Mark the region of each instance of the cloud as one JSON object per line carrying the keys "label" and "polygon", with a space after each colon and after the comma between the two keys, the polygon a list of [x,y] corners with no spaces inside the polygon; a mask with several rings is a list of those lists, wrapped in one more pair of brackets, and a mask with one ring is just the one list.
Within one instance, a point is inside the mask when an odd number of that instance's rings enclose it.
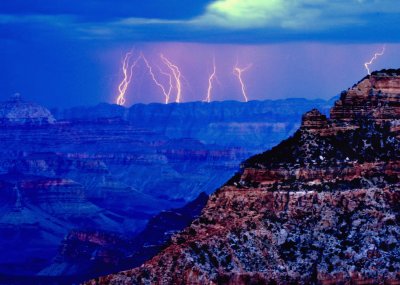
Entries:
{"label": "cloud", "polygon": [[[57,30],[58,36],[64,36],[72,39],[118,41],[126,42],[139,41],[192,41],[215,42],[262,42],[300,40],[392,42],[400,41],[400,5],[393,5],[393,0],[227,0],[199,0],[193,5],[192,1],[174,0],[167,1],[153,0],[148,2],[119,0],[115,3],[104,0],[89,0],[83,4],[77,4],[73,10],[65,6],[49,6],[49,12],[43,8],[26,9],[20,14],[14,14],[11,6],[0,14],[0,24],[6,25],[7,29],[0,27],[0,37],[5,34],[9,37],[13,37],[12,26],[17,26],[22,32],[25,26],[28,32],[22,34],[39,40],[42,30],[48,34],[53,30]],[[94,10],[89,13],[91,6]],[[108,5],[110,11],[106,13]],[[64,3],[68,0],[59,0]],[[87,3],[98,3],[92,5]]]}
{"label": "cloud", "polygon": [[255,28],[276,26],[281,19],[287,17],[288,11],[288,3],[286,3],[281,0],[255,0],[251,1],[231,0],[218,0],[208,6],[205,14],[193,20],[193,23],[201,25],[214,25],[226,28],[236,29],[237,28]]}
{"label": "cloud", "polygon": [[0,14],[0,41],[5,40],[12,40],[16,42],[22,42],[27,43],[33,41],[53,41],[57,39],[74,38],[76,35],[77,28],[79,23],[75,17],[64,15],[59,15],[55,16],[51,15],[16,15]]}
{"label": "cloud", "polygon": [[87,0],[81,1],[77,0],[73,1],[69,0],[15,0],[9,1],[5,0],[0,2],[0,10],[2,14],[19,15],[67,15],[79,17],[85,20],[94,20],[100,22],[116,20],[120,18],[131,17],[168,19],[172,20],[177,19],[188,19],[196,16],[202,13],[206,5],[213,0],[198,0],[194,1],[180,0],[145,0]]}
{"label": "cloud", "polygon": [[386,0],[338,0],[334,1],[326,0],[217,0],[208,5],[205,13],[191,21],[193,24],[201,26],[215,26],[231,30],[238,29],[277,28],[285,30],[297,30],[310,31],[328,29],[332,27],[338,28],[351,25],[362,25],[367,23],[369,20],[363,17],[366,13],[400,13],[400,7],[393,7],[392,1]]}
{"label": "cloud", "polygon": [[70,22],[74,21],[74,18],[69,16],[61,15],[56,16],[48,15],[35,14],[33,15],[18,15],[4,14],[0,14],[0,24],[10,24],[17,23],[34,24],[43,23],[41,24],[61,25],[65,22]]}

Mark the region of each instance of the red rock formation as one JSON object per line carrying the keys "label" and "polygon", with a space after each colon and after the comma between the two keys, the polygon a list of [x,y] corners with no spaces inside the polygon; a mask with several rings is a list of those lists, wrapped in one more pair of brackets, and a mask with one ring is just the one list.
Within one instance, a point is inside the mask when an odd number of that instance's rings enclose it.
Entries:
{"label": "red rock formation", "polygon": [[319,110],[315,109],[314,109],[309,112],[306,113],[302,118],[302,123],[301,127],[304,129],[311,131],[314,131],[318,132],[318,131],[326,129],[328,126],[328,121],[325,115],[321,114]]}
{"label": "red rock formation", "polygon": [[290,138],[267,152],[254,156],[243,163],[243,169],[214,194],[210,198],[200,217],[182,232],[174,236],[170,246],[140,267],[90,281],[86,284],[400,284],[400,206],[400,142],[395,122],[400,119],[400,69],[391,73],[374,73],[343,94],[332,109],[330,120],[315,109],[304,115],[301,128]]}
{"label": "red rock formation", "polygon": [[346,92],[342,94],[341,98],[335,104],[331,111],[331,119],[340,121],[351,122],[362,117],[368,116],[372,117],[378,122],[389,120],[398,119],[400,116],[400,77],[385,73],[375,73],[367,77]]}

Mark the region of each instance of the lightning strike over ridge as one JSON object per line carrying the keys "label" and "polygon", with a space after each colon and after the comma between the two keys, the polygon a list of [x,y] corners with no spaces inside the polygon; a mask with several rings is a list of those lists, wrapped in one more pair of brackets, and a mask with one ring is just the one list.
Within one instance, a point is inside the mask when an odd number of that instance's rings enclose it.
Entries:
{"label": "lightning strike over ridge", "polygon": [[175,86],[177,91],[175,103],[180,103],[181,101],[181,91],[182,93],[181,86],[181,73],[177,65],[175,65],[170,61],[162,54],[160,56],[163,62],[171,71],[175,79]]}
{"label": "lightning strike over ridge", "polygon": [[213,71],[209,77],[208,82],[207,96],[205,100],[206,102],[210,103],[211,101],[211,93],[214,79],[215,81],[216,75],[216,70],[215,57],[213,57]]}
{"label": "lightning strike over ridge", "polygon": [[242,94],[245,100],[245,102],[248,102],[248,98],[245,85],[243,80],[242,77],[242,73],[246,71],[250,68],[251,68],[252,64],[250,64],[244,68],[239,68],[236,64],[233,70],[233,74],[237,76],[240,83],[241,87]]}
{"label": "lightning strike over ridge", "polygon": [[164,73],[160,70],[161,73],[165,75],[168,75],[170,79],[169,78],[170,83],[170,87],[167,93],[166,89],[163,84],[160,83],[156,78],[151,66],[146,58],[142,53],[141,56],[147,67],[150,75],[155,84],[160,88],[162,92],[165,97],[165,104],[168,104],[172,87],[172,83],[171,81],[172,79],[170,74]]}
{"label": "lightning strike over ridge", "polygon": [[369,65],[373,64],[374,61],[380,56],[384,55],[385,51],[386,45],[384,45],[381,52],[378,52],[374,54],[374,55],[368,63],[367,61],[364,65],[368,73],[368,75],[371,75],[370,68],[369,70]]}
{"label": "lightning strike over ridge", "polygon": [[168,82],[169,86],[167,94],[169,94],[169,97],[173,88],[172,75],[169,73],[165,72],[158,66],[157,66],[159,70],[160,73],[168,77],[169,81]]}
{"label": "lightning strike over ridge", "polygon": [[131,81],[133,73],[133,69],[134,67],[137,63],[140,58],[139,56],[129,67],[129,63],[132,56],[132,52],[127,52],[122,62],[122,65],[123,79],[119,85],[118,86],[118,91],[119,93],[116,100],[116,104],[123,106],[126,102],[125,95]]}

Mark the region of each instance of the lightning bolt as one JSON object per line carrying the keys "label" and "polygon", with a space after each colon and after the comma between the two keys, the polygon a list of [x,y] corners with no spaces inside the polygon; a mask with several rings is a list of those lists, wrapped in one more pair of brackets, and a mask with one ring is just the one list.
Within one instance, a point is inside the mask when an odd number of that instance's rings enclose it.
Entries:
{"label": "lightning bolt", "polygon": [[171,71],[175,79],[175,86],[177,91],[176,98],[176,103],[180,103],[181,99],[181,73],[178,67],[172,63],[162,54],[160,56],[163,62]]}
{"label": "lightning bolt", "polygon": [[132,64],[129,68],[129,63],[132,56],[132,52],[128,52],[125,56],[122,62],[123,79],[119,85],[118,88],[119,93],[116,100],[116,104],[123,106],[126,102],[125,95],[131,81],[133,73],[133,69],[137,63],[140,58],[139,56]]}
{"label": "lightning bolt", "polygon": [[233,74],[237,76],[241,86],[242,94],[246,102],[248,102],[248,97],[246,91],[245,85],[243,80],[242,77],[242,73],[246,71],[250,68],[251,68],[252,64],[250,64],[244,68],[239,68],[236,64],[233,70]]}
{"label": "lightning bolt", "polygon": [[170,96],[173,87],[172,76],[170,73],[165,72],[158,66],[157,66],[159,70],[160,73],[168,77],[169,81],[167,82],[169,82],[169,86],[167,94],[169,94]]}
{"label": "lightning bolt", "polygon": [[142,53],[141,56],[147,67],[150,75],[155,84],[160,88],[165,97],[165,104],[168,104],[169,99],[172,88],[172,79],[171,75],[161,71],[161,68],[160,71],[161,73],[165,75],[168,75],[169,77],[170,88],[169,89],[167,93],[166,89],[163,84],[160,83],[156,78],[151,66],[146,58]]}
{"label": "lightning bolt", "polygon": [[213,71],[210,75],[208,81],[207,97],[206,97],[205,101],[209,103],[211,102],[211,98],[212,84],[214,79],[216,79],[216,70],[215,57],[213,57]]}
{"label": "lightning bolt", "polygon": [[374,54],[374,55],[368,63],[367,61],[364,65],[368,73],[368,75],[371,75],[370,68],[369,70],[369,65],[371,65],[378,57],[383,55],[385,52],[386,45],[384,45],[381,52],[378,52]]}

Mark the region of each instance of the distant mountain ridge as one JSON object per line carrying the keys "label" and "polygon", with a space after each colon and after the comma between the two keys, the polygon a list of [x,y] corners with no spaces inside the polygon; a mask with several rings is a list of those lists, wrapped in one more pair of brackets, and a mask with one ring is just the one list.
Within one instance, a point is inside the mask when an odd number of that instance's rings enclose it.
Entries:
{"label": "distant mountain ridge", "polygon": [[[157,103],[149,104],[136,104],[128,108],[121,107],[117,105],[101,104],[91,107],[79,107],[62,110],[52,110],[58,120],[88,120],[110,118],[120,118],[129,122],[135,127],[153,130],[170,138],[195,138],[207,144],[220,144],[233,146],[260,147],[264,149],[270,147],[286,137],[288,133],[292,133],[299,125],[299,119],[303,113],[311,108],[318,108],[324,113],[328,112],[336,97],[327,101],[319,99],[311,100],[300,98],[293,98],[277,100],[251,101],[246,103],[235,101],[198,102],[161,104]],[[271,132],[275,135],[270,136]]]}

